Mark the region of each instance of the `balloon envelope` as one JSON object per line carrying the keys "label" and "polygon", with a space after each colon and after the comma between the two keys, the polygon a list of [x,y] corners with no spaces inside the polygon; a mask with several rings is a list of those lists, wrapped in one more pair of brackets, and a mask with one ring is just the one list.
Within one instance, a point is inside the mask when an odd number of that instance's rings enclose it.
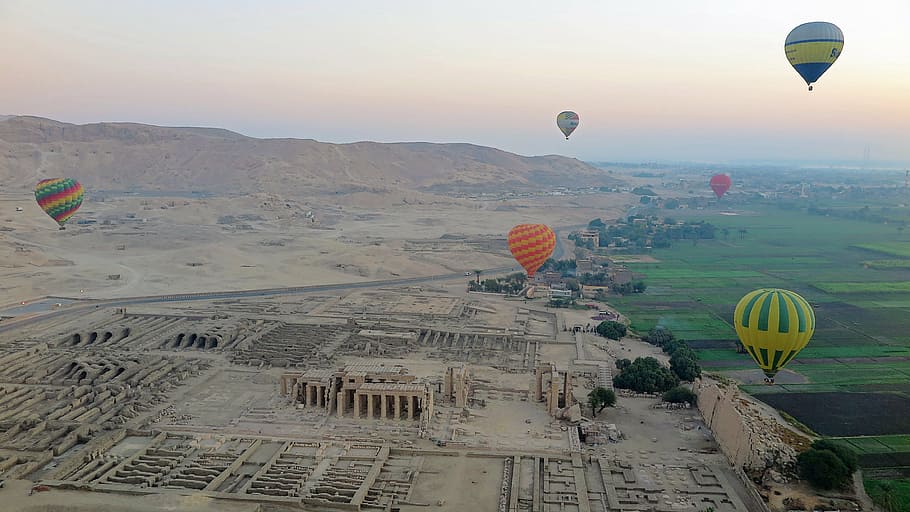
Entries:
{"label": "balloon envelope", "polygon": [[512,228],[508,235],[508,243],[510,251],[518,262],[527,272],[530,279],[553,253],[556,243],[556,236],[552,229],[543,224],[521,224]]}
{"label": "balloon envelope", "polygon": [[810,22],[798,26],[789,33],[785,41],[785,54],[788,60],[809,86],[809,90],[812,90],[812,83],[816,82],[840,56],[844,45],[844,37],[842,31],[835,24],[824,22]]}
{"label": "balloon envelope", "polygon": [[579,116],[575,112],[569,111],[564,111],[557,115],[557,125],[567,140],[577,127],[579,123]]}
{"label": "balloon envelope", "polygon": [[35,197],[40,207],[62,227],[71,216],[78,210],[82,203],[84,195],[84,191],[82,185],[72,178],[53,178],[40,181],[35,188]]}
{"label": "balloon envelope", "polygon": [[710,181],[710,186],[718,198],[721,198],[724,194],[731,186],[731,181],[730,177],[724,174],[717,174],[712,177]]}
{"label": "balloon envelope", "polygon": [[794,292],[781,289],[759,289],[748,293],[737,303],[734,313],[734,327],[745,349],[765,374],[770,379],[806,346],[814,332],[815,318],[812,308],[804,298]]}

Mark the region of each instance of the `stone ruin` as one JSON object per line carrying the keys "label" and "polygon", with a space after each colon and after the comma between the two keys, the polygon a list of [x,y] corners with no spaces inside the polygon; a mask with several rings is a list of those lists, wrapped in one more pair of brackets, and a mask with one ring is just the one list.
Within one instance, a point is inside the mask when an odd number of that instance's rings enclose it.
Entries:
{"label": "stone ruin", "polygon": [[795,474],[797,450],[791,443],[797,438],[807,448],[811,443],[808,438],[779,424],[768,411],[763,411],[758,405],[744,397],[734,385],[724,385],[711,379],[704,378],[696,381],[694,389],[698,397],[697,405],[706,423],[714,434],[721,449],[735,467],[740,468],[747,472],[761,474],[770,469],[785,474]]}

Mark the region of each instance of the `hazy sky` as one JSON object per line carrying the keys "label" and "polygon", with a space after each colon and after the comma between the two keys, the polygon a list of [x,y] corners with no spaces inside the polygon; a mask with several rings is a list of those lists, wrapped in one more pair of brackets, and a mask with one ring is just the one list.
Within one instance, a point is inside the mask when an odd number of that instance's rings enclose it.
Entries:
{"label": "hazy sky", "polygon": [[[526,154],[558,153],[589,160],[608,160],[861,159],[867,145],[873,160],[910,160],[910,0],[780,0],[522,1],[488,0],[239,1],[217,0],[81,1],[0,0],[0,114],[31,114],[72,122],[131,121],[155,124],[217,126],[254,136],[313,138],[324,142],[397,141],[472,142]],[[792,28],[806,21],[831,21],[845,33],[844,53],[810,93],[784,56],[783,41]],[[566,108],[579,112],[582,122],[570,141],[563,140],[555,125],[555,115]]]}

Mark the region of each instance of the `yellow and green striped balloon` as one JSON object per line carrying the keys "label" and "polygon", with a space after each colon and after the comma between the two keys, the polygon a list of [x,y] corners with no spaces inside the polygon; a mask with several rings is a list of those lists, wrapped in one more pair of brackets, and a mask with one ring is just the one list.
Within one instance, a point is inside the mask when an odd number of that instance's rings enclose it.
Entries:
{"label": "yellow and green striped balloon", "polygon": [[789,62],[806,82],[809,87],[809,92],[813,90],[812,84],[818,80],[838,58],[842,54],[844,43],[844,36],[840,28],[829,22],[811,22],[799,25],[788,34],[785,41],[785,54]]}
{"label": "yellow and green striped balloon", "polygon": [[772,383],[775,374],[799,353],[808,343],[814,332],[815,326],[815,315],[809,303],[802,297],[794,292],[781,289],[759,289],[748,293],[737,303],[734,313],[734,327],[744,347]]}

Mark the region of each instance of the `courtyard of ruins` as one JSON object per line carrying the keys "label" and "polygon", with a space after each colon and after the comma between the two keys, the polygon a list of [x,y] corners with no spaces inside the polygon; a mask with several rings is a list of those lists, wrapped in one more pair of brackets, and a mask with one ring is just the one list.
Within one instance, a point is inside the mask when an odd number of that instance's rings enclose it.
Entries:
{"label": "courtyard of ruins", "polygon": [[108,510],[100,504],[122,503],[116,510],[164,510],[168,506],[189,510],[478,510],[568,512],[669,511],[682,510],[749,511],[754,498],[730,466],[698,410],[661,408],[658,398],[620,394],[618,404],[593,418],[585,397],[596,384],[610,387],[614,357],[659,356],[657,349],[630,338],[617,342],[564,329],[584,319],[581,312],[547,309],[542,301],[509,300],[497,295],[465,293],[463,282],[420,286],[364,289],[335,294],[305,294],[251,299],[160,303],[63,315],[8,332],[0,353],[0,469],[5,482],[0,499],[26,509],[65,501],[71,510]]}

